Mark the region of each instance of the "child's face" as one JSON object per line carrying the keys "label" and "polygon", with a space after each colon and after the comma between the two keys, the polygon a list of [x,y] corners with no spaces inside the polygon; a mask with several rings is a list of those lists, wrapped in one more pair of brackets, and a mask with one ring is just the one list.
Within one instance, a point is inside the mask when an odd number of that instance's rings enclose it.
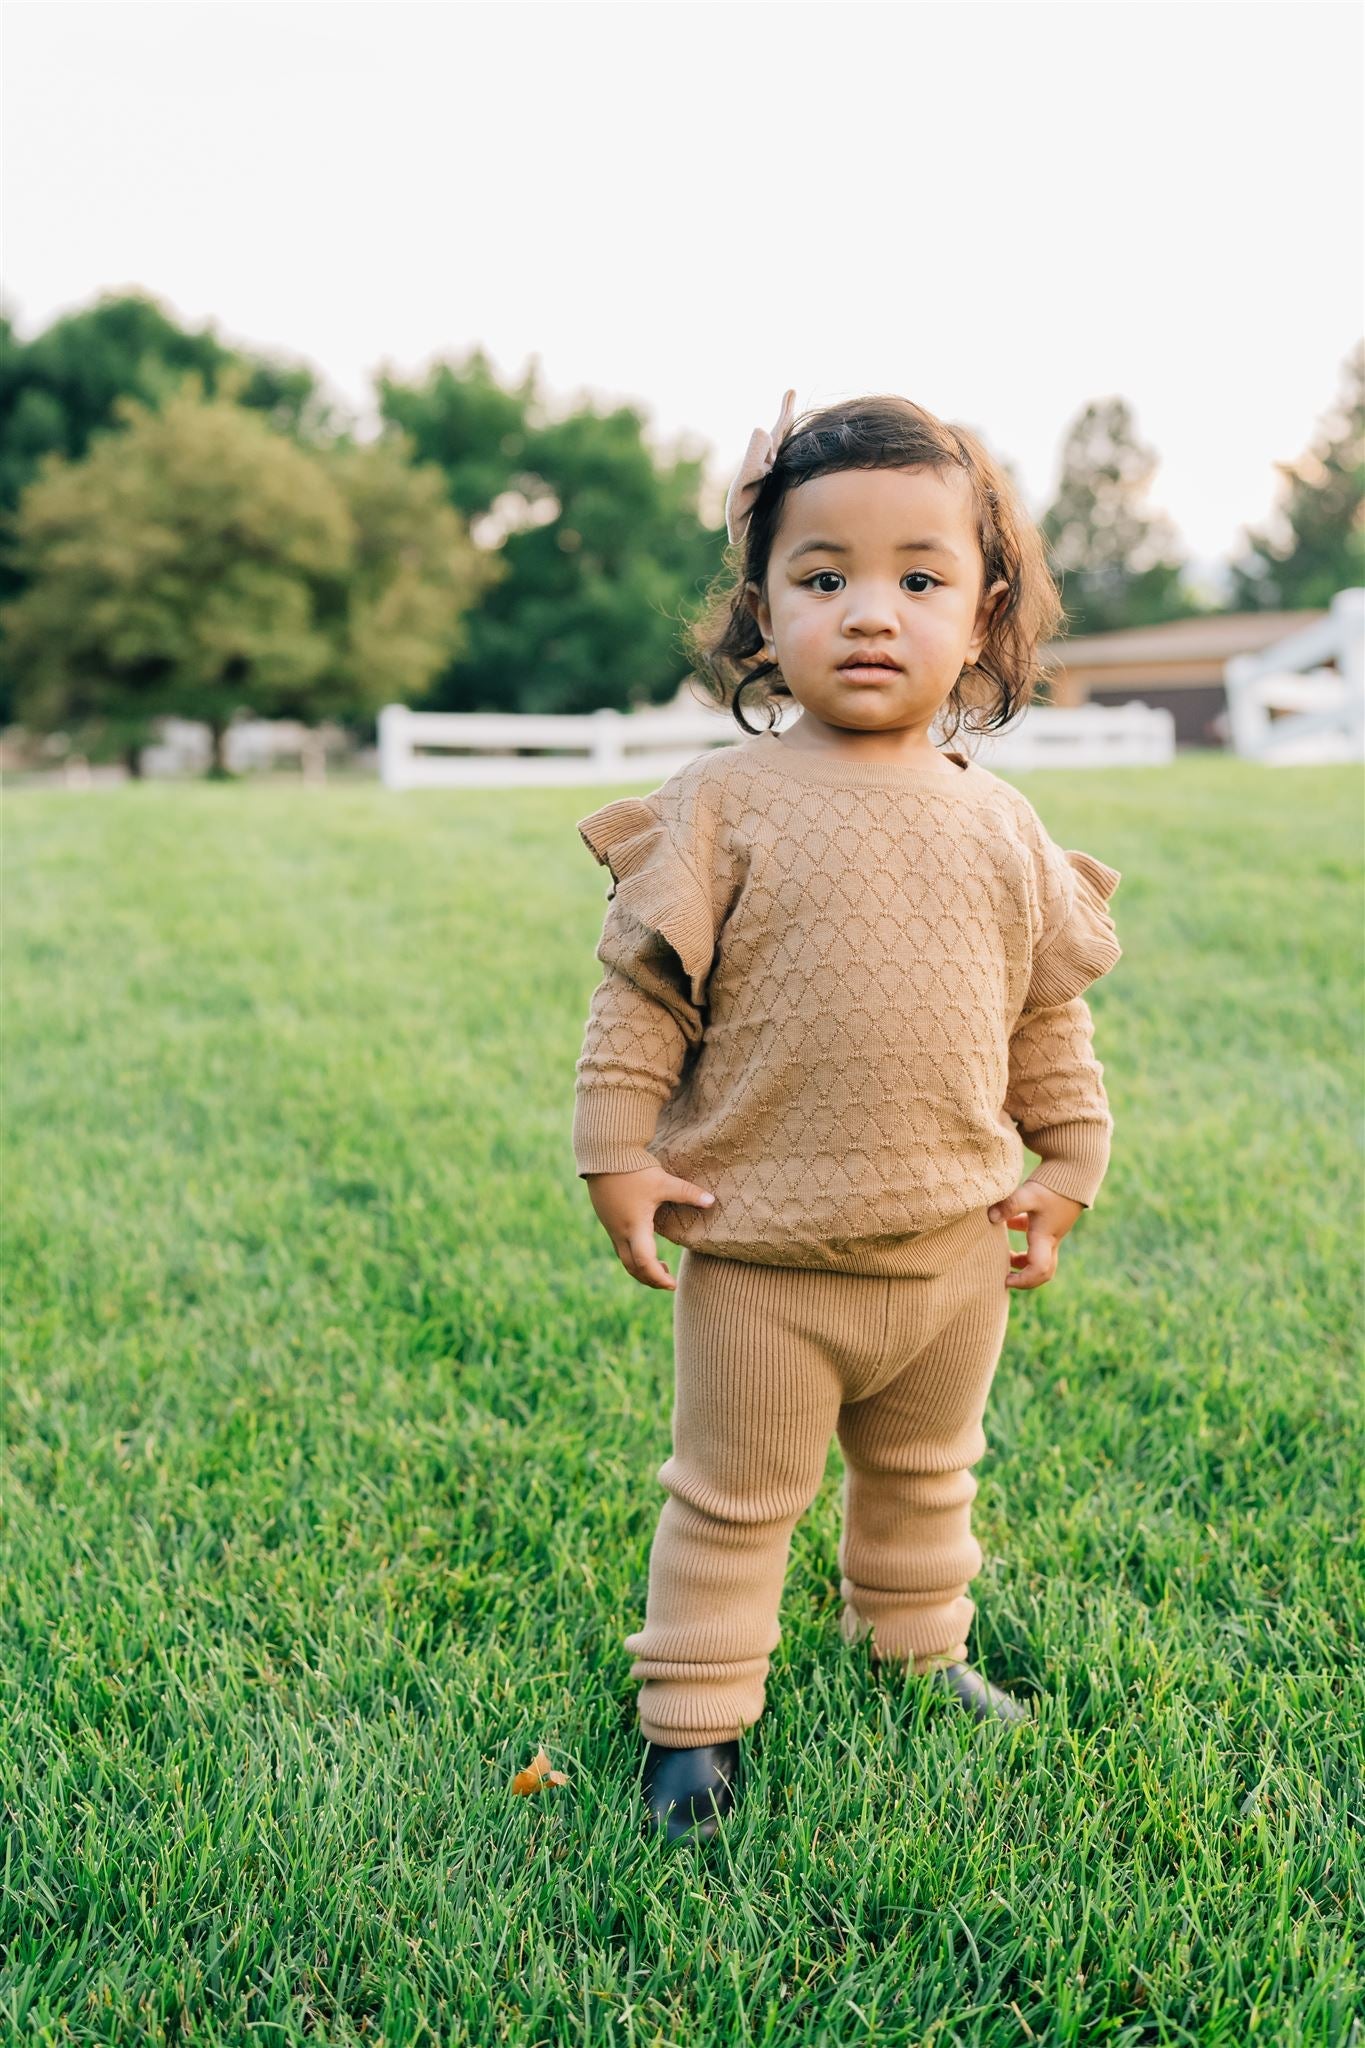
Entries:
{"label": "child's face", "polygon": [[[975,533],[971,492],[965,474],[920,468],[837,471],[812,480],[787,493],[772,546],[763,593],[750,584],[746,597],[792,694],[807,713],[836,728],[854,731],[906,730],[926,734],[965,666],[976,659],[984,644],[994,604],[1008,583],[1002,578],[983,593],[984,565]],[[861,672],[844,667],[854,656],[875,651],[899,665]]]}

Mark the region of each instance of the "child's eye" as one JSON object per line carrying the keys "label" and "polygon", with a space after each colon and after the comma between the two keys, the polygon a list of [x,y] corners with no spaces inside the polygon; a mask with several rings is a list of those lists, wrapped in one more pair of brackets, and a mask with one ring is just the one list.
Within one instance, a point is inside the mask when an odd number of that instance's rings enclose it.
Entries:
{"label": "child's eye", "polygon": [[[806,587],[814,587],[826,578],[833,578],[837,581],[841,580],[841,572],[831,571],[821,571],[806,579]],[[922,571],[910,571],[902,581],[912,577],[932,587],[937,587],[938,579]],[[825,590],[820,594],[833,594],[830,590]]]}

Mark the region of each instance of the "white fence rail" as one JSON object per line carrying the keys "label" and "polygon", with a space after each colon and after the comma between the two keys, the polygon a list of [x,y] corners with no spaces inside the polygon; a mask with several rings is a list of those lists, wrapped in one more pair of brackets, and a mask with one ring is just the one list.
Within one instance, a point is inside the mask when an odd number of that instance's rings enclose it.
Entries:
{"label": "white fence rail", "polygon": [[[607,708],[587,715],[416,712],[391,704],[379,713],[379,764],[382,783],[394,789],[588,785],[661,781],[704,750],[741,742],[744,737],[732,715],[702,706],[670,705],[624,714]],[[1035,768],[1158,765],[1169,762],[1175,754],[1175,727],[1171,712],[1136,701],[1118,706],[1032,707],[1014,732],[971,739],[965,749],[984,765],[1006,774]],[[779,728],[786,730],[801,714],[786,707]]]}
{"label": "white fence rail", "polygon": [[[273,770],[283,761],[300,769],[304,782],[324,783],[328,752],[342,754],[349,745],[345,730],[332,722],[312,726],[296,720],[264,720],[235,718],[225,729],[223,740],[224,765],[236,775]],[[155,739],[141,750],[141,773],[148,778],[203,774],[211,761],[212,747],[210,729],[205,723],[168,716],[158,722]]]}
{"label": "white fence rail", "polygon": [[1238,754],[1271,765],[1302,765],[1365,760],[1365,588],[1352,587],[1336,593],[1326,614],[1267,648],[1230,659],[1224,667],[1231,745]]}

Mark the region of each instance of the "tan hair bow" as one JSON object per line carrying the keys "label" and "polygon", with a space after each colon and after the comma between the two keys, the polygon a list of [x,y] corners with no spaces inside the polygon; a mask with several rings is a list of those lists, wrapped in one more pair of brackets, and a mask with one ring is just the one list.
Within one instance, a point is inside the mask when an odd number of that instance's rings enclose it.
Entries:
{"label": "tan hair bow", "polygon": [[758,428],[752,433],[741,467],[732,481],[725,502],[725,518],[728,537],[731,543],[739,542],[747,528],[753,508],[764,479],[773,468],[778,452],[792,425],[795,411],[795,389],[785,392],[780,416],[770,433]]}

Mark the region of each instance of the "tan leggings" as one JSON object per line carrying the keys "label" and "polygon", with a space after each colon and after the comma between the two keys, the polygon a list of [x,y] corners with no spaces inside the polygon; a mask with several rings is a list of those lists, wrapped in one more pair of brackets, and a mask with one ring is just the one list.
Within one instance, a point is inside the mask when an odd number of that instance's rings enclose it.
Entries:
{"label": "tan leggings", "polygon": [[840,1562],[843,1640],[854,1643],[872,1634],[871,1655],[926,1670],[937,1662],[965,1660],[974,1604],[965,1590],[984,1560],[969,1519],[977,1484],[971,1469],[987,1448],[981,1420],[1009,1318],[1010,1234],[983,1206],[914,1242],[918,1271],[886,1276],[740,1262],[681,1249],[674,1300],[675,1395],[671,1454],[657,1474],[668,1493],[653,1540],[644,1627],[628,1637],[642,1734],[665,1747],[689,1747],[736,1737],[761,1715],[793,1530],[822,1484],[831,1437],[837,1433],[845,1464]]}

